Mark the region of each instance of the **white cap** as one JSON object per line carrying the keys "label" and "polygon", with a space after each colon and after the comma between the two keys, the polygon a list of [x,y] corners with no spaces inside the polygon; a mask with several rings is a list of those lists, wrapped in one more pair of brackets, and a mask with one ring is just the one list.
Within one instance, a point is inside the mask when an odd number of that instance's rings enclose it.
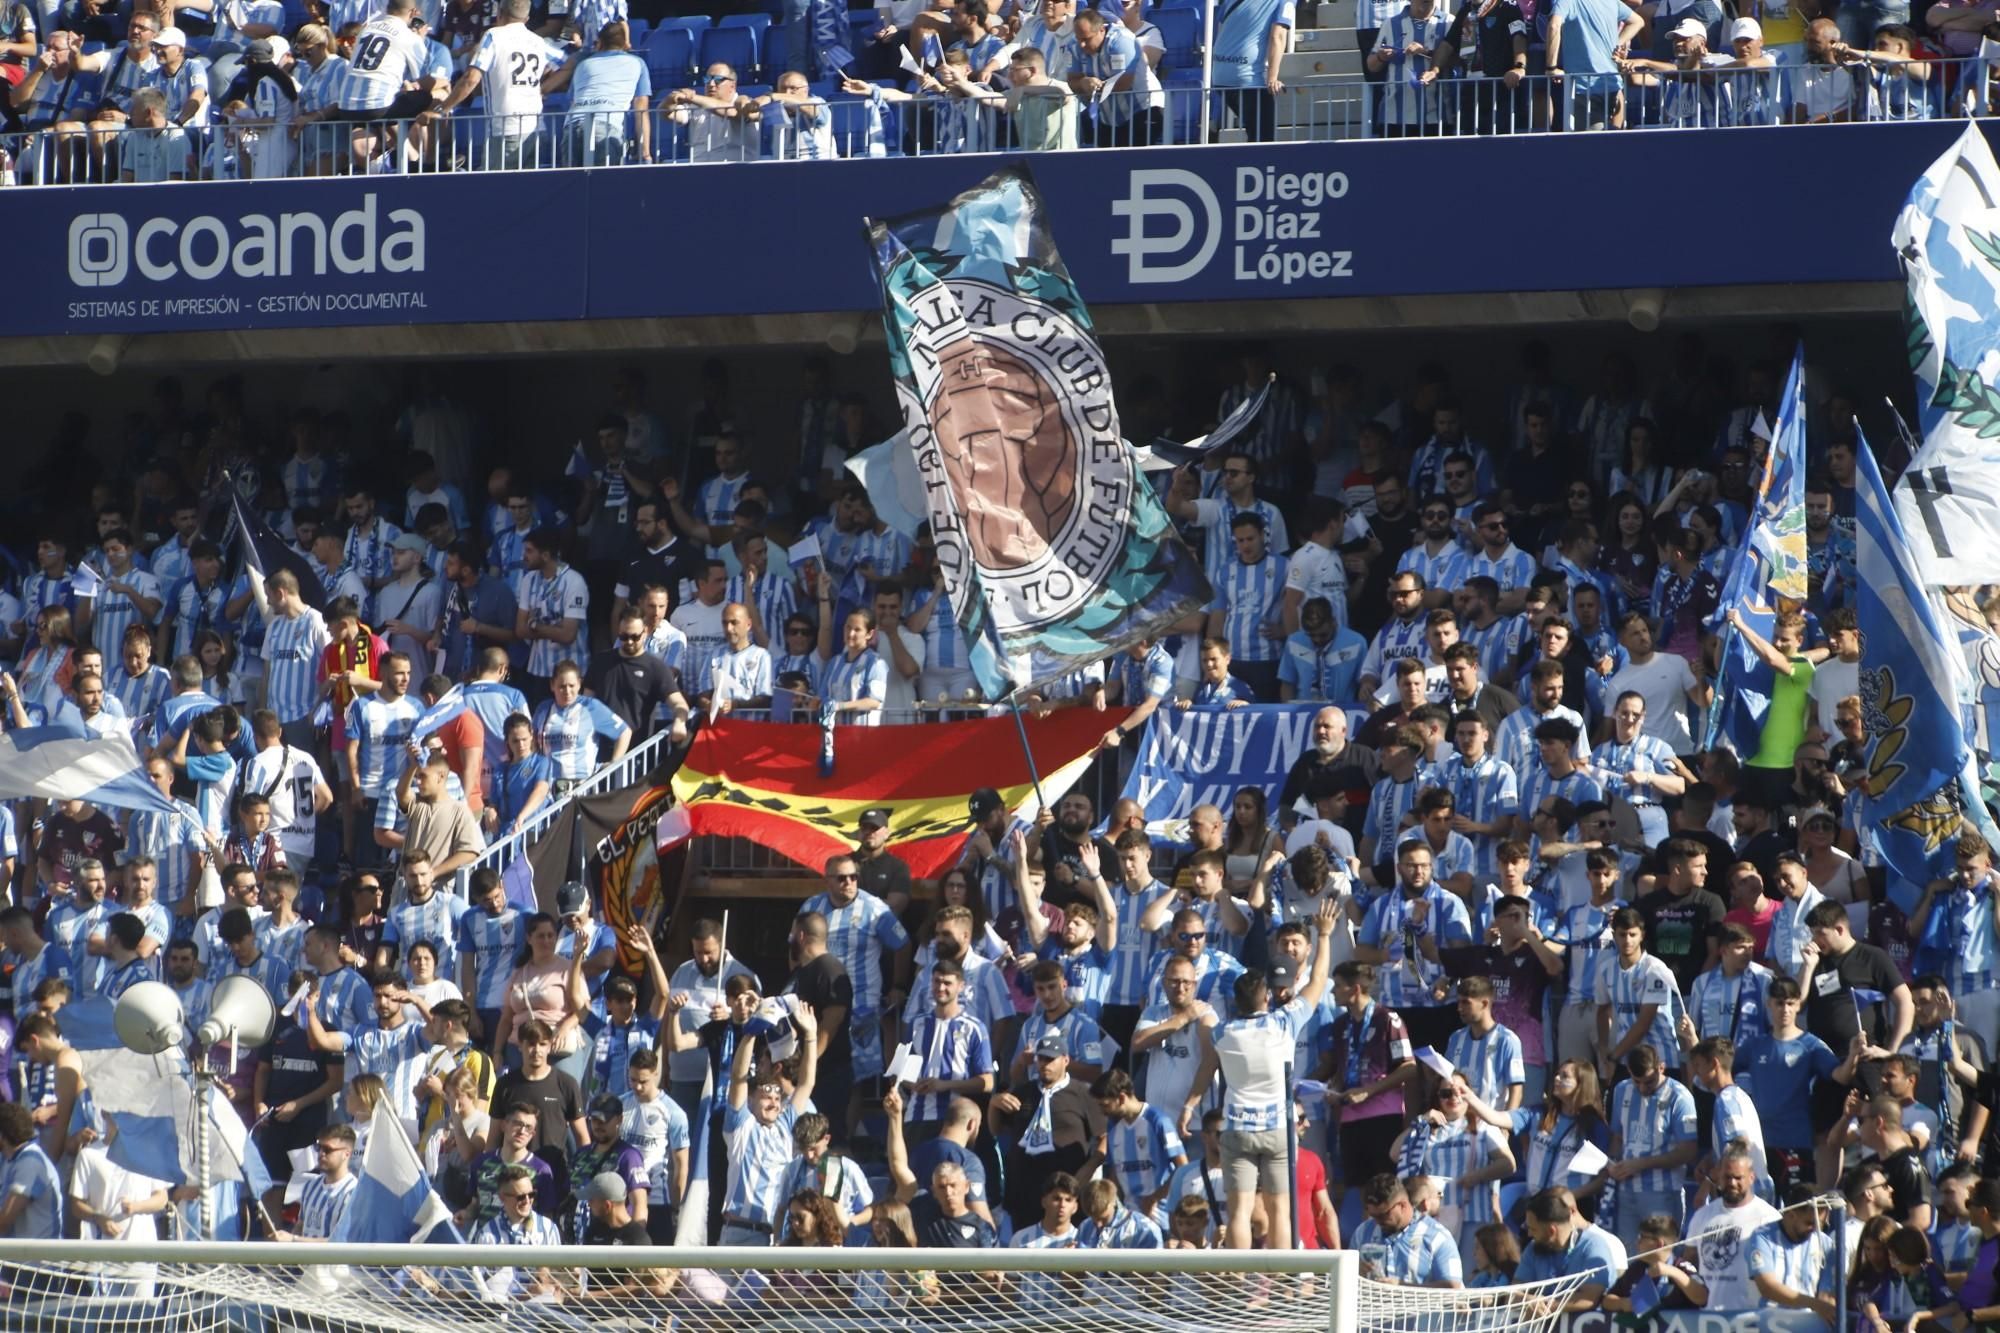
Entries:
{"label": "white cap", "polygon": [[282,58],[292,53],[288,40],[282,36],[274,34],[263,39],[270,47],[274,58]]}
{"label": "white cap", "polygon": [[1707,27],[1698,19],[1691,17],[1682,19],[1671,31],[1670,35],[1679,38],[1705,38],[1707,34]]}
{"label": "white cap", "polygon": [[1762,41],[1763,37],[1761,26],[1755,18],[1742,17],[1733,21],[1729,29],[1728,37],[1732,44],[1738,40],[1751,39]]}
{"label": "white cap", "polygon": [[181,29],[176,26],[169,26],[160,32],[153,40],[153,45],[160,46],[172,46],[185,48],[187,44],[186,36]]}

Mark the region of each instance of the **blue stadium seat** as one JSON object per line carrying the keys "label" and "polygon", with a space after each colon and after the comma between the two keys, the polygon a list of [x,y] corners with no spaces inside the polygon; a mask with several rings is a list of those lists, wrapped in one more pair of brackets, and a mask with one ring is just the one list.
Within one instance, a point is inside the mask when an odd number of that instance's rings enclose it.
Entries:
{"label": "blue stadium seat", "polygon": [[701,33],[697,49],[696,67],[703,72],[716,63],[726,63],[736,71],[740,80],[756,77],[758,34],[753,28],[746,26],[713,27]]}
{"label": "blue stadium seat", "polygon": [[878,15],[871,10],[866,12],[856,11],[850,12],[849,19],[852,36],[851,49],[858,54],[866,50],[881,21]]}
{"label": "blue stadium seat", "polygon": [[705,15],[693,15],[663,19],[655,24],[655,31],[683,30],[695,35],[713,25],[711,18]]}
{"label": "blue stadium seat", "polygon": [[[841,154],[848,157],[863,157],[867,155],[868,107],[863,99],[843,95],[828,102],[832,129]],[[884,128],[886,149],[890,156],[901,156],[901,139],[896,107],[892,104],[885,109]]]}
{"label": "blue stadium seat", "polygon": [[1200,14],[1195,9],[1182,8],[1155,8],[1151,18],[1158,28],[1165,46],[1162,62],[1164,67],[1175,69],[1190,68],[1198,63],[1197,53],[1201,30]]}
{"label": "blue stadium seat", "polygon": [[632,18],[627,22],[631,47],[636,50],[643,47],[651,32],[653,25],[651,20],[643,18]]}
{"label": "blue stadium seat", "polygon": [[760,52],[761,65],[766,78],[775,82],[777,76],[785,70],[786,52],[786,33],[782,24],[773,23],[765,30]]}
{"label": "blue stadium seat", "polygon": [[656,90],[690,86],[694,55],[694,35],[686,28],[660,28],[654,32],[643,53]]}
{"label": "blue stadium seat", "polygon": [[285,33],[295,33],[300,26],[312,21],[309,11],[303,0],[284,0],[283,9],[284,17],[282,27]]}
{"label": "blue stadium seat", "polygon": [[1200,117],[1204,103],[1200,85],[1200,70],[1196,68],[1170,71],[1162,80],[1167,100],[1167,125],[1170,142],[1185,144],[1198,143],[1200,134]]}

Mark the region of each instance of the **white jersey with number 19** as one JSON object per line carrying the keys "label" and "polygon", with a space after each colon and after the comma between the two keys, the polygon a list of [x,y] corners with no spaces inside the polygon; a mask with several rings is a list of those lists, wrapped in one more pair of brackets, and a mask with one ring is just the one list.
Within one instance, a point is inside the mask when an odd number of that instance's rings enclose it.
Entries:
{"label": "white jersey with number 19", "polygon": [[423,78],[428,63],[422,40],[410,29],[407,16],[384,15],[369,21],[355,38],[342,109],[356,112],[388,109],[407,83]]}

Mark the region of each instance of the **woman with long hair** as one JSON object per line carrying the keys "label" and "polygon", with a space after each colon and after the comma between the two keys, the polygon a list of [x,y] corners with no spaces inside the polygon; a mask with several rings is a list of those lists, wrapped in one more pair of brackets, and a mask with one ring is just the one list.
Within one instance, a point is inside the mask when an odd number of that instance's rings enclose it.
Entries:
{"label": "woman with long hair", "polygon": [[1600,566],[1615,578],[1629,609],[1650,611],[1653,581],[1658,567],[1657,545],[1652,532],[1653,519],[1645,503],[1628,491],[1611,495],[1606,505],[1607,522],[1600,535]]}
{"label": "woman with long hair", "polygon": [[1521,1256],[1519,1241],[1505,1223],[1496,1221],[1478,1227],[1474,1235],[1474,1274],[1466,1285],[1471,1288],[1502,1287],[1512,1285]]}
{"label": "woman with long hair", "polygon": [[567,980],[571,960],[557,953],[559,930],[554,916],[539,911],[527,917],[522,926],[523,948],[506,983],[505,999],[491,1039],[491,1052],[496,1064],[503,1064],[521,1026],[533,1019],[547,1024],[555,1033],[553,1058],[576,1051],[581,1021],[571,1002]]}
{"label": "woman with long hair", "polygon": [[842,648],[837,654],[832,647],[831,609],[822,595],[818,654],[821,661],[819,694],[831,703],[837,724],[879,725],[886,698],[889,665],[873,647],[876,627],[872,612],[862,609],[851,611],[842,624]]}
{"label": "woman with long hair", "polygon": [[35,623],[35,645],[20,661],[15,676],[20,698],[25,706],[53,707],[68,691],[74,671],[74,654],[76,645],[70,613],[61,606],[48,606],[38,612]]}
{"label": "woman with long hair", "polygon": [[[874,1309],[903,1307],[910,1304],[928,1304],[939,1300],[940,1286],[936,1273],[928,1270],[865,1270],[857,1275],[854,1305]],[[906,1204],[893,1200],[879,1200],[871,1207],[870,1244],[878,1248],[918,1248],[918,1243],[913,1218]]]}
{"label": "woman with long hair", "polygon": [[1471,1269],[1476,1251],[1476,1233],[1484,1226],[1499,1220],[1499,1182],[1514,1170],[1515,1160],[1506,1133],[1483,1123],[1471,1110],[1468,1085],[1463,1075],[1455,1073],[1438,1084],[1431,1109],[1418,1116],[1391,1146],[1391,1155],[1399,1162],[1412,1135],[1422,1135],[1421,1172],[1447,1179],[1437,1219],[1457,1241],[1463,1268]]}
{"label": "woman with long hair", "polygon": [[[964,867],[952,867],[938,880],[938,909],[961,907],[971,912],[973,917],[972,951],[992,962],[1000,962],[1011,957],[1011,952],[987,918],[984,900],[970,874]],[[935,927],[936,915],[935,911],[924,926],[924,937],[915,958],[915,965],[920,970],[935,960]]]}
{"label": "woman with long hair", "polygon": [[213,629],[204,629],[196,637],[193,650],[203,669],[203,691],[221,703],[241,708],[246,704],[247,696],[242,679],[230,670],[234,656],[224,635]]}
{"label": "woman with long hair", "polygon": [[1634,418],[1627,426],[1626,451],[1622,465],[1611,470],[1609,485],[1612,490],[1632,493],[1644,504],[1657,505],[1673,488],[1677,473],[1659,458],[1658,429],[1650,419]]}
{"label": "woman with long hair", "polygon": [[1798,851],[1805,863],[1809,882],[1827,899],[1847,905],[1869,902],[1870,886],[1866,870],[1857,859],[1835,845],[1839,830],[1838,820],[1828,808],[1816,805],[1804,812],[1799,825]]}
{"label": "woman with long hair", "polygon": [[[1526,1174],[1527,1196],[1569,1182],[1568,1165],[1585,1142],[1607,1150],[1611,1134],[1602,1114],[1602,1096],[1597,1073],[1590,1063],[1566,1059],[1552,1070],[1542,1114],[1529,1128],[1530,1142]],[[1511,1116],[1489,1105],[1469,1091],[1466,1100],[1473,1115],[1504,1132],[1512,1132]],[[1581,1210],[1594,1221],[1597,1199],[1607,1179],[1601,1174],[1581,1188],[1573,1188]]]}
{"label": "woman with long hair", "polygon": [[[1269,823],[1267,799],[1262,787],[1246,786],[1238,790],[1233,799],[1224,837],[1226,891],[1234,896],[1248,897],[1272,853],[1282,846],[1282,835]],[[1252,899],[1252,907],[1260,905]]]}
{"label": "woman with long hair", "polygon": [[343,958],[350,965],[364,972],[381,964],[384,957],[383,936],[388,922],[383,910],[383,892],[378,877],[372,872],[362,872],[351,876],[339,885]]}

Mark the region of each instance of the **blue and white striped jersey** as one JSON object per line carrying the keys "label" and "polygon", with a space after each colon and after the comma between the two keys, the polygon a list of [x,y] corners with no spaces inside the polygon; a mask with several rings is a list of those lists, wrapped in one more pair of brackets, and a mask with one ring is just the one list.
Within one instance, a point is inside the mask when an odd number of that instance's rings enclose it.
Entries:
{"label": "blue and white striped jersey", "polygon": [[[255,935],[260,951],[280,963],[287,974],[305,967],[303,960],[303,946],[306,933],[313,923],[300,917],[283,926],[277,925],[273,918],[267,917],[257,925]],[[281,1002],[287,997],[280,993],[277,997]]]}
{"label": "blue and white striped jersey", "polygon": [[[910,1050],[922,1058],[921,1079],[961,1080],[997,1072],[987,1027],[961,1008],[959,1013],[946,1020],[933,1013],[921,1017],[910,1030]],[[952,1094],[935,1093],[909,1096],[904,1115],[905,1122],[937,1121],[944,1119]]]}
{"label": "blue and white striped jersey", "polygon": [[337,1182],[329,1182],[320,1172],[306,1174],[299,1204],[296,1235],[307,1240],[329,1240],[338,1235],[358,1184],[358,1177],[350,1172]]}
{"label": "blue and white striped jersey", "polygon": [[1649,785],[1633,785],[1626,775],[1632,772],[1675,773],[1673,752],[1663,741],[1642,733],[1629,742],[1607,741],[1596,746],[1590,762],[1606,799],[1614,796],[1634,806],[1658,805],[1661,801],[1657,789]]}
{"label": "blue and white striped jersey", "polygon": [[[775,575],[767,573],[756,581],[747,603],[753,606],[768,638],[774,643],[782,643],[784,621],[799,609],[797,587],[783,572]],[[725,603],[746,603],[743,593],[743,575],[739,573],[729,577],[725,587]]]}
{"label": "blue and white striped jersey", "polygon": [[[838,653],[821,668],[819,690],[822,697],[843,702],[853,702],[865,699],[886,701],[888,680],[888,664],[872,649],[866,649],[858,657],[850,657],[844,652]],[[864,711],[844,711],[835,716],[841,724],[881,725],[880,709]]]}
{"label": "blue and white striped jersey", "polygon": [[[743,488],[751,479],[747,471],[733,478],[718,475],[701,484],[697,496],[696,515],[706,526],[727,528],[731,526]],[[710,547],[707,552],[711,557],[720,558],[720,547]],[[878,575],[890,572],[878,569]]]}
{"label": "blue and white striped jersey", "polygon": [[1392,615],[1377,631],[1362,659],[1359,675],[1384,683],[1390,679],[1395,662],[1405,657],[1424,659],[1427,649],[1425,638],[1426,624],[1423,616],[1419,615],[1407,621]]}
{"label": "blue and white striped jersey", "polygon": [[350,1083],[361,1074],[374,1074],[381,1078],[396,1114],[408,1118],[418,1116],[416,1086],[423,1075],[425,1059],[430,1049],[423,1025],[405,1020],[398,1028],[386,1029],[375,1023],[343,1034],[346,1049],[345,1080]]}
{"label": "blue and white striped jersey", "polygon": [[1433,1218],[1419,1214],[1397,1234],[1385,1235],[1376,1221],[1364,1220],[1356,1229],[1351,1244],[1366,1260],[1375,1264],[1381,1275],[1406,1284],[1416,1285],[1462,1281],[1462,1268],[1456,1242],[1447,1230]]}
{"label": "blue and white striped jersey", "polygon": [[[775,688],[771,654],[765,647],[750,642],[742,650],[726,650],[708,660],[705,677],[699,684],[699,692],[714,694],[726,687],[728,698],[738,701],[770,696]],[[782,616],[776,623],[783,625]]]}
{"label": "blue and white striped jersey", "polygon": [[633,1052],[644,1049],[656,1049],[663,1021],[647,1015],[638,1015],[628,1024],[619,1024],[591,1012],[583,1017],[582,1024],[585,1034],[592,1039],[592,1053],[586,1095],[592,1097],[605,1093],[622,1098],[630,1094],[629,1064]]}
{"label": "blue and white striped jersey", "polygon": [[1282,556],[1269,555],[1254,565],[1233,557],[1221,567],[1221,579],[1216,585],[1216,594],[1223,607],[1222,635],[1229,643],[1232,660],[1247,662],[1276,661],[1282,640],[1266,637],[1265,629],[1278,627],[1287,563]]}
{"label": "blue and white striped jersey", "polygon": [[292,968],[284,959],[261,953],[250,963],[242,963],[226,945],[211,953],[207,976],[212,985],[234,976],[245,976],[258,983],[276,1003],[282,1004],[287,996],[287,984]]}
{"label": "blue and white striped jersey", "polygon": [[1110,664],[1110,675],[1121,683],[1121,701],[1124,706],[1135,707],[1149,699],[1165,699],[1173,692],[1175,669],[1174,657],[1162,643],[1154,643],[1143,658],[1135,660],[1129,653],[1121,655]]}
{"label": "blue and white striped jersey", "polygon": [[462,959],[468,957],[473,961],[475,983],[467,997],[476,1008],[495,1009],[505,1007],[506,981],[512,970],[522,942],[522,917],[518,909],[507,905],[498,916],[491,915],[481,907],[470,908],[458,918],[456,951]]}
{"label": "blue and white striped jersey", "polygon": [[1504,1104],[1507,1089],[1525,1081],[1523,1049],[1518,1035],[1504,1025],[1496,1023],[1483,1037],[1475,1036],[1470,1027],[1461,1028],[1449,1037],[1445,1051],[1446,1058],[1463,1074],[1473,1091],[1483,1100],[1496,1107]]}
{"label": "blue and white striped jersey", "polygon": [[192,855],[207,846],[200,833],[200,814],[184,801],[175,800],[178,815],[145,811],[132,813],[128,827],[127,856],[142,854],[153,857],[157,864],[155,899],[170,910],[186,895],[194,880]]}
{"label": "blue and white striped jersey", "polygon": [[1489,555],[1483,548],[1471,554],[1462,570],[1464,577],[1484,576],[1494,579],[1502,593],[1529,588],[1535,580],[1536,564],[1530,555],[1510,543],[1497,555]]}
{"label": "blue and white striped jersey", "polygon": [[1373,787],[1363,830],[1364,837],[1373,837],[1375,841],[1374,855],[1379,861],[1400,841],[1405,817],[1411,813],[1422,788],[1431,784],[1424,780],[1426,776],[1421,770],[1408,779],[1401,781],[1386,776],[1378,780]]}
{"label": "blue and white striped jersey", "polygon": [[1699,1037],[1726,1036],[1738,1045],[1750,1037],[1768,1034],[1768,1016],[1765,1006],[1765,997],[1774,974],[1769,968],[1753,961],[1738,976],[1728,977],[1720,965],[1698,974],[1691,988],[1687,1006]]}
{"label": "blue and white striped jersey", "polygon": [[1463,1221],[1467,1224],[1481,1224],[1499,1219],[1498,1201],[1499,1180],[1466,1189],[1458,1184],[1460,1178],[1485,1166],[1503,1137],[1499,1130],[1475,1122],[1468,1116],[1431,1129],[1424,1147],[1422,1163],[1424,1173],[1447,1180],[1442,1203],[1463,1208]]}
{"label": "blue and white striped jersey", "polygon": [[1142,1104],[1138,1114],[1130,1120],[1108,1117],[1106,1125],[1106,1162],[1135,1211],[1143,1198],[1165,1189],[1178,1165],[1175,1158],[1185,1159],[1187,1153],[1170,1116],[1155,1106]]}
{"label": "blue and white striped jersey", "polygon": [[1519,782],[1518,809],[1525,815],[1531,815],[1546,798],[1566,799],[1575,805],[1588,801],[1602,800],[1604,792],[1595,778],[1581,768],[1576,768],[1563,778],[1556,778],[1537,758],[1536,762],[1525,770]]}
{"label": "blue and white striped jersey", "polygon": [[1045,940],[1037,952],[1040,958],[1057,962],[1063,969],[1070,1001],[1096,1019],[1103,1007],[1111,959],[1102,945],[1094,941],[1077,950],[1067,950],[1056,937],[1051,936]]}
{"label": "blue and white striped jersey", "polygon": [[[1452,794],[1456,813],[1477,823],[1493,823],[1518,813],[1520,808],[1516,776],[1511,766],[1490,753],[1471,765],[1455,752],[1438,766],[1437,783]],[[1473,873],[1476,880],[1488,880],[1498,874],[1497,851],[1503,836],[1492,834],[1464,835],[1473,847]]]}
{"label": "blue and white striped jersey", "polygon": [[438,977],[455,982],[458,972],[458,923],[469,910],[466,901],[440,886],[434,886],[430,898],[422,904],[409,900],[388,912],[382,938],[385,942],[397,944],[407,971],[407,957],[411,946],[420,941],[429,942],[435,950]]}
{"label": "blue and white striped jersey", "polygon": [[[1392,1008],[1402,1010],[1437,1007],[1431,989],[1446,976],[1441,965],[1428,961],[1417,948],[1417,940],[1432,938],[1440,949],[1471,943],[1469,919],[1462,901],[1434,882],[1414,899],[1400,888],[1380,895],[1369,907],[1357,937],[1360,943],[1387,951],[1387,958],[1378,971],[1378,998]],[[1428,903],[1422,926],[1413,924],[1410,908],[1416,900]]]}
{"label": "blue and white striped jersey", "polygon": [[1473,645],[1479,650],[1481,674],[1490,683],[1512,678],[1514,661],[1531,638],[1525,615],[1498,616],[1491,625],[1481,628],[1464,619],[1460,624],[1460,638]]}
{"label": "blue and white striped jersey", "polygon": [[792,1127],[798,1115],[794,1106],[786,1100],[773,1121],[764,1125],[746,1108],[731,1107],[724,1113],[724,1130],[728,1162],[728,1172],[723,1215],[775,1227],[785,1203],[777,1191],[794,1155]]}
{"label": "blue and white striped jersey", "polygon": [[[1204,949],[1194,962],[1196,973],[1195,999],[1212,1006],[1219,1016],[1227,1017],[1233,1001],[1234,981],[1247,970],[1238,959],[1220,948],[1212,946]],[[1157,1008],[1163,1018],[1167,1010],[1164,988],[1164,970],[1173,953],[1163,949],[1155,953],[1146,980],[1146,1002],[1149,1010]]]}
{"label": "blue and white striped jersey", "polygon": [[107,653],[106,687],[117,698],[127,717],[134,720],[134,726],[147,734],[137,738],[143,743],[150,735],[150,721],[161,703],[172,694],[172,675],[163,667],[150,664],[138,678],[128,675],[122,662]]}
{"label": "blue and white striped jersey", "polygon": [[[1265,526],[1267,554],[1282,555],[1288,553],[1291,546],[1283,517],[1276,506],[1267,501],[1256,500],[1250,505],[1239,508],[1225,497],[1196,500],[1193,525],[1204,533],[1204,568],[1219,596],[1227,578],[1227,566],[1238,561],[1231,526],[1238,513],[1250,513],[1262,519]],[[1281,596],[1284,577],[1281,572],[1277,581]]]}
{"label": "blue and white striped jersey", "polygon": [[1036,1043],[1052,1032],[1063,1037],[1071,1062],[1090,1064],[1101,1070],[1108,1069],[1119,1048],[1118,1043],[1108,1037],[1081,1004],[1073,1003],[1060,1018],[1052,1019],[1038,1006],[1024,1018],[1020,1034],[1020,1049],[1032,1051]]}
{"label": "blue and white striped jersey", "polygon": [[[337,470],[333,461],[322,454],[303,459],[295,453],[284,461],[278,468],[279,480],[285,491],[289,508],[324,509],[336,495]],[[298,69],[303,83],[308,66],[301,60]]]}
{"label": "blue and white striped jersey", "polygon": [[1368,642],[1348,626],[1341,625],[1325,645],[1315,645],[1305,630],[1290,634],[1284,645],[1277,676],[1282,684],[1291,684],[1297,701],[1349,702],[1354,700],[1361,661],[1368,649]]}
{"label": "blue and white striped jersey", "polygon": [[[156,576],[136,567],[122,575],[108,575],[106,586],[102,587],[94,601],[91,623],[91,638],[103,654],[106,663],[118,661],[122,655],[124,634],[132,625],[153,622],[142,616],[134,595],[159,602],[164,611],[165,595]],[[107,585],[112,579],[131,588],[132,592],[114,591]]]}
{"label": "blue and white striped jersey", "polygon": [[526,698],[517,688],[499,681],[475,681],[463,687],[462,697],[468,709],[480,719],[484,730],[485,780],[482,785],[483,790],[492,791],[499,768],[506,760],[505,733],[506,720],[513,715],[531,716]]}
{"label": "blue and white striped jersey", "polygon": [[204,588],[194,577],[181,584],[171,603],[174,629],[173,656],[177,657],[193,653],[196,639],[204,631],[212,629],[227,635],[235,628],[225,612],[230,590],[228,580],[221,578]]}
{"label": "blue and white striped jersey", "polygon": [[[1016,1018],[1011,989],[1000,968],[976,952],[969,952],[961,962],[964,972],[960,1001],[962,1009],[987,1026],[989,1033],[999,1022]],[[934,954],[920,967],[910,989],[903,1011],[904,1023],[910,1024],[934,1011],[935,1001],[930,987],[936,959]]]}
{"label": "blue and white striped jersey", "polygon": [[575,643],[564,645],[548,639],[536,640],[531,644],[526,669],[531,676],[551,677],[557,664],[565,660],[574,662],[580,670],[587,671],[590,657],[587,640],[588,631],[589,593],[582,576],[568,565],[559,564],[552,575],[530,570],[522,574],[517,590],[518,606],[528,613],[532,624],[555,627],[567,620],[578,621],[578,634]]}
{"label": "blue and white striped jersey", "polygon": [[623,1098],[625,1107],[621,1140],[638,1148],[649,1175],[649,1203],[654,1207],[664,1207],[669,1203],[673,1152],[687,1150],[690,1145],[690,1129],[686,1112],[662,1092],[648,1103],[629,1093]]}
{"label": "blue and white striped jersey", "polygon": [[321,656],[331,640],[320,613],[308,606],[295,616],[274,615],[266,628],[263,647],[266,685],[266,706],[276,712],[281,723],[299,722],[312,716],[320,697],[318,678]]}
{"label": "blue and white striped jersey", "polygon": [[881,899],[865,892],[858,892],[855,898],[844,906],[836,906],[828,894],[818,894],[803,905],[801,913],[816,912],[826,917],[828,924],[828,950],[844,964],[854,990],[854,1014],[880,1012],[884,986],[883,956],[907,945],[910,939],[893,912]]}
{"label": "blue and white striped jersey", "polygon": [[1172,893],[1171,887],[1156,880],[1135,892],[1122,883],[1109,885],[1117,911],[1117,934],[1104,987],[1103,1004],[1129,1006],[1144,1005],[1146,998],[1145,980],[1159,945],[1159,933],[1143,930],[1139,923],[1147,909],[1161,898]]}
{"label": "blue and white striped jersey", "polygon": [[[1423,840],[1433,853],[1433,879],[1445,882],[1460,873],[1474,874],[1476,853],[1469,838],[1454,831],[1447,831],[1445,846],[1441,849],[1430,845],[1420,823],[1402,831],[1395,844],[1398,849],[1404,844]],[[1382,849],[1378,843],[1377,856],[1382,856]]]}
{"label": "blue and white striped jersey", "polygon": [[[1631,1078],[1619,1083],[1612,1091],[1610,1123],[1613,1134],[1622,1142],[1622,1152],[1616,1155],[1626,1160],[1663,1154],[1683,1143],[1696,1143],[1698,1133],[1696,1108],[1692,1092],[1676,1079],[1664,1078],[1652,1094],[1643,1093]],[[1685,1168],[1652,1168],[1631,1177],[1627,1184],[1633,1190],[1657,1193],[1682,1189],[1687,1174]]]}
{"label": "blue and white striped jersey", "polygon": [[599,740],[613,741],[630,731],[629,726],[595,697],[581,696],[573,704],[562,708],[550,700],[538,705],[534,714],[535,734],[539,748],[552,760],[558,778],[571,781],[586,779],[598,768]]}
{"label": "blue and white striped jersey", "polygon": [[1733,1083],[1717,1092],[1711,1128],[1710,1153],[1718,1160],[1732,1142],[1740,1141],[1749,1149],[1754,1166],[1757,1192],[1768,1199],[1772,1189],[1760,1116],[1748,1090]]}
{"label": "blue and white striped jersey", "polygon": [[1594,998],[1597,1003],[1612,1005],[1611,1043],[1621,1043],[1646,1006],[1657,1006],[1650,1034],[1641,1040],[1655,1048],[1667,1069],[1680,1069],[1681,1053],[1675,1031],[1680,996],[1672,972],[1662,960],[1645,953],[1629,968],[1621,965],[1614,950],[1606,949],[1598,959]]}
{"label": "blue and white striped jersey", "polygon": [[510,524],[493,535],[488,565],[504,580],[512,584],[525,572],[525,542],[530,531],[521,531]]}
{"label": "blue and white striped jersey", "polygon": [[[1513,768],[1518,782],[1524,784],[1531,773],[1542,768],[1539,749],[1532,733],[1541,722],[1555,718],[1567,719],[1577,727],[1579,736],[1573,751],[1574,760],[1580,766],[1589,763],[1590,751],[1583,719],[1576,711],[1560,704],[1545,713],[1538,713],[1526,703],[1504,719],[1494,734],[1493,753]],[[1531,810],[1524,800],[1521,809]]]}
{"label": "blue and white striped jersey", "polygon": [[390,701],[378,694],[358,696],[349,706],[345,717],[346,735],[350,741],[358,741],[358,771],[353,775],[355,784],[370,799],[393,799],[404,769],[410,761],[407,742],[423,710],[421,704],[407,694]]}
{"label": "blue and white striped jersey", "polygon": [[967,665],[967,651],[948,592],[922,593],[910,611],[929,603],[934,608],[924,627],[925,663],[933,671],[961,670]]}
{"label": "blue and white striped jersey", "polygon": [[1455,540],[1447,539],[1441,551],[1431,552],[1426,542],[1419,542],[1405,551],[1397,562],[1396,573],[1414,571],[1422,577],[1428,589],[1454,588],[1463,582],[1463,568],[1467,557]]}
{"label": "blue and white striped jersey", "polygon": [[[1413,496],[1446,495],[1444,468],[1451,455],[1463,453],[1473,463],[1477,488],[1483,494],[1497,489],[1491,454],[1481,445],[1465,437],[1454,443],[1447,443],[1432,435],[1413,455],[1407,482]],[[1382,44],[1393,44],[1398,51],[1412,39],[1432,48],[1450,26],[1453,16],[1441,5],[1435,8],[1429,20],[1418,20],[1406,13],[1397,14],[1382,25]],[[1392,65],[1387,77],[1393,81],[1398,74],[1413,79],[1420,69]],[[1434,25],[1440,18],[1446,26],[1441,30]]]}

